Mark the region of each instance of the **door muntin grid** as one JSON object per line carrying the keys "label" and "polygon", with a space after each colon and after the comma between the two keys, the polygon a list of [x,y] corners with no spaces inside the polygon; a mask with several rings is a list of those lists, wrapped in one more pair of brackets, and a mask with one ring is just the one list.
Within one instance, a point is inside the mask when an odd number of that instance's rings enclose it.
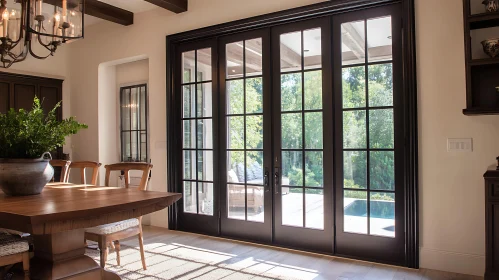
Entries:
{"label": "door muntin grid", "polygon": [[225,48],[226,56],[226,107],[225,114],[227,137],[226,141],[227,173],[227,218],[237,220],[265,223],[264,186],[264,169],[263,124],[264,120],[263,101],[263,59],[262,38],[255,38],[226,44]]}
{"label": "door muntin grid", "polygon": [[196,214],[213,216],[214,212],[214,206],[213,201],[214,191],[213,187],[214,179],[213,161],[214,154],[213,147],[214,143],[213,126],[213,105],[211,52],[212,48],[204,48],[182,53],[182,146],[183,182],[183,208],[184,213]]}
{"label": "door muntin grid", "polygon": [[372,235],[395,238],[395,131],[394,124],[393,83],[392,31],[391,16],[383,17],[344,23],[341,27],[342,33],[342,60],[343,140],[343,169],[344,219],[343,232]]}
{"label": "door muntin grid", "polygon": [[323,73],[322,56],[322,28],[313,28],[280,35],[281,103],[280,121],[281,125],[281,165],[280,190],[282,210],[282,226],[289,226],[320,230],[324,230],[324,185],[323,118],[324,114],[322,102],[323,98],[322,77]]}

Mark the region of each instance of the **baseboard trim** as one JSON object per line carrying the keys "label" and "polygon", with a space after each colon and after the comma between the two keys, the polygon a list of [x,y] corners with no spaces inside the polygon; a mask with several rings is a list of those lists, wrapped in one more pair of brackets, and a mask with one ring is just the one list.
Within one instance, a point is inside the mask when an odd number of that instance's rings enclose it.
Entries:
{"label": "baseboard trim", "polygon": [[481,276],[483,277],[485,272],[485,256],[472,254],[460,253],[422,247],[420,249],[420,267],[423,268],[438,270],[470,275]]}

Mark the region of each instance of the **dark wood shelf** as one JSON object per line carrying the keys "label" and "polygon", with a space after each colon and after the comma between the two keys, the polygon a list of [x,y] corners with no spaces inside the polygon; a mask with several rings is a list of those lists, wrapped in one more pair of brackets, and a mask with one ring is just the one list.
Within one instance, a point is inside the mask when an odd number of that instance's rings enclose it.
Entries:
{"label": "dark wood shelf", "polygon": [[481,46],[472,44],[472,30],[495,27],[499,27],[499,12],[489,12],[470,15],[471,7],[471,0],[463,0],[464,41],[465,47],[466,87],[466,109],[463,110],[463,114],[468,116],[479,115],[499,115],[499,94],[496,89],[499,85],[499,58],[492,58],[485,56],[481,59],[472,59],[473,49]]}
{"label": "dark wood shelf", "polygon": [[499,108],[493,109],[495,108],[471,108],[467,109],[463,109],[463,114],[468,116],[479,115],[494,115],[499,114]]}
{"label": "dark wood shelf", "polygon": [[496,12],[492,13],[485,13],[473,15],[468,16],[468,21],[470,25],[470,30],[476,29],[480,29],[494,27],[498,27],[499,25],[499,12]]}
{"label": "dark wood shelf", "polygon": [[472,59],[469,64],[471,66],[477,66],[488,65],[492,65],[496,64],[499,65],[499,57],[495,58],[491,58],[477,59]]}

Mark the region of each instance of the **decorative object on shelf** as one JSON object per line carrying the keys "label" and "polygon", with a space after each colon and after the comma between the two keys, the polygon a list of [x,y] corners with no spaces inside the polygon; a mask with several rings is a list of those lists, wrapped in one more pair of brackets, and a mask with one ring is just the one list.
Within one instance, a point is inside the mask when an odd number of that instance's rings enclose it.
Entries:
{"label": "decorative object on shelf", "polygon": [[16,111],[12,108],[5,114],[0,114],[0,127],[2,127],[2,132],[0,135],[0,187],[6,195],[18,196],[39,194],[53,176],[53,169],[49,164],[50,156],[47,158],[48,151],[53,151],[65,144],[65,137],[76,133],[81,129],[88,127],[84,124],[78,123],[73,117],[59,121],[57,120],[56,111],[60,104],[59,102],[51,111],[46,114],[43,110],[39,99],[35,96],[33,108],[29,111],[22,109]]}
{"label": "decorative object on shelf", "polygon": [[50,56],[53,56],[59,46],[63,43],[83,37],[84,0],[8,0],[0,0],[0,12],[2,19],[0,23],[0,68],[9,68],[12,64],[24,61],[29,54],[38,59],[44,59]]}
{"label": "decorative object on shelf", "polygon": [[484,4],[486,7],[486,11],[489,12],[497,12],[499,9],[499,0],[485,0],[481,3]]}
{"label": "decorative object on shelf", "polygon": [[492,58],[499,57],[499,38],[494,38],[496,39],[490,39],[482,41],[481,43],[483,46],[483,48],[484,52]]}

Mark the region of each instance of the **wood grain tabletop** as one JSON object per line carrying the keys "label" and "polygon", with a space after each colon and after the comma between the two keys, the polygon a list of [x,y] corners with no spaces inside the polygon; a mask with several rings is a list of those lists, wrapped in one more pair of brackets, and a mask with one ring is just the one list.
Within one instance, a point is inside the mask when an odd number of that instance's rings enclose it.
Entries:
{"label": "wood grain tabletop", "polygon": [[137,217],[163,209],[171,205],[181,198],[181,194],[175,193],[147,191],[141,191],[131,188],[104,187],[96,186],[52,183],[46,186],[40,195],[18,197],[8,196],[0,191],[0,227],[36,234],[49,234],[64,231],[95,226]]}

